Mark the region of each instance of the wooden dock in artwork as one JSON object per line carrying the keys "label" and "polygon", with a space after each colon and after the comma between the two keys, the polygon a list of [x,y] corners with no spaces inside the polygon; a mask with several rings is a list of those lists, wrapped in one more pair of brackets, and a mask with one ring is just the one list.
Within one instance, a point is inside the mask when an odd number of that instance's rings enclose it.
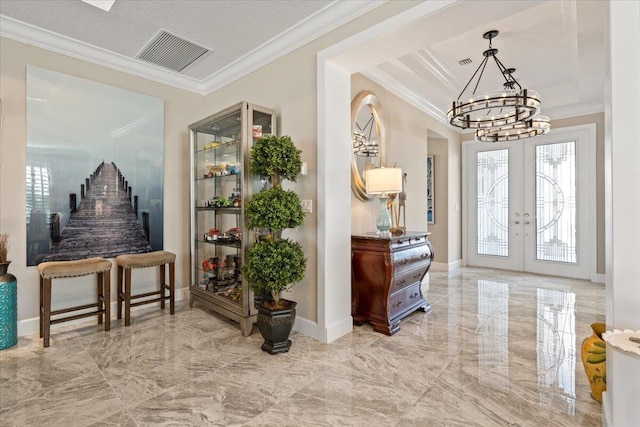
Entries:
{"label": "wooden dock in artwork", "polygon": [[43,261],[56,261],[80,259],[99,256],[105,258],[111,258],[121,254],[130,253],[143,253],[152,251],[151,246],[131,202],[130,193],[122,182],[116,166],[111,163],[103,163],[96,171],[94,178],[90,185],[87,179],[87,189],[75,211],[71,213],[69,221],[60,234],[60,240],[52,243],[50,252]]}

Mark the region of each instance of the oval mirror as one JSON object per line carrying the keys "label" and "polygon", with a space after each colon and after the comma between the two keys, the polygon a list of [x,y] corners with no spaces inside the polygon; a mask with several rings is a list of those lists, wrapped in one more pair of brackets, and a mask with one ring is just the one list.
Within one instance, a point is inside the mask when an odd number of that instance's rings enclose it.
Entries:
{"label": "oval mirror", "polygon": [[379,99],[370,91],[361,91],[353,100],[351,104],[351,122],[352,126],[351,133],[352,173],[352,191],[358,199],[365,201],[373,198],[366,193],[364,173],[367,169],[385,166],[383,161],[385,152],[386,128],[382,119],[382,111]]}

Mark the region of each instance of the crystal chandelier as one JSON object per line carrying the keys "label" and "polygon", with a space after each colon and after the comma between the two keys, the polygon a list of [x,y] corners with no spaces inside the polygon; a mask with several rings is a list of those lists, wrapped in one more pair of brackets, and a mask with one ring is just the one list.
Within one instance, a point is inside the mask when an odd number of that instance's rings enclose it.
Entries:
{"label": "crystal chandelier", "polygon": [[[543,116],[539,116],[541,103],[539,94],[532,90],[522,88],[512,74],[516,70],[512,68],[507,69],[497,57],[498,50],[492,47],[492,41],[499,33],[496,29],[483,34],[483,38],[489,40],[489,48],[483,52],[484,59],[478,67],[455,101],[451,105],[447,113],[447,119],[451,125],[464,129],[476,129],[476,140],[495,142],[522,139],[539,135],[547,132],[550,128],[549,119]],[[493,59],[505,81],[502,91],[492,92],[476,95],[476,91],[490,57]],[[465,101],[460,100],[466,90],[470,87],[477,75],[477,80],[469,100]]]}

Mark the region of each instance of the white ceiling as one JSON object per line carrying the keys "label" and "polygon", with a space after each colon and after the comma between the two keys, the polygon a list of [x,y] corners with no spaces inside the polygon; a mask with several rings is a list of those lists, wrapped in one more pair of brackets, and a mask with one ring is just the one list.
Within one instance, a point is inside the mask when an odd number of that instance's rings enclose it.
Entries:
{"label": "white ceiling", "polygon": [[[19,1],[1,0],[0,5],[0,35],[60,52],[200,93],[209,93],[380,5],[381,1],[336,1],[314,0],[297,1],[147,0],[117,0],[109,13],[77,0]],[[542,97],[542,113],[554,119],[603,111],[603,91],[606,53],[604,33],[609,3],[605,0],[495,1],[466,0],[458,2],[438,13],[421,19],[381,39],[378,51],[372,55],[372,49],[349,52],[349,60],[369,65],[357,67],[362,74],[443,121],[449,103],[456,98],[483,58],[482,53],[489,45],[482,35],[485,31],[496,29],[501,33],[492,43],[499,50],[498,57],[506,66],[516,68],[515,77],[523,87],[538,91]],[[162,29],[214,51],[179,73],[141,62],[134,56]],[[494,63],[488,63],[478,92],[502,89],[501,77]],[[473,64],[460,66],[457,61],[469,57]]]}

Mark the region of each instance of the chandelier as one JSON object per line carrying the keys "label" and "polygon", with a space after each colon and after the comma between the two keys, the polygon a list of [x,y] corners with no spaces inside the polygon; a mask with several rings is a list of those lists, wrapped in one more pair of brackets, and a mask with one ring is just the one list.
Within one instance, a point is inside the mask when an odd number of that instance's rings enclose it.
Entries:
{"label": "chandelier", "polygon": [[[548,132],[550,128],[549,117],[539,116],[541,103],[539,94],[533,90],[523,89],[513,76],[514,68],[506,68],[497,56],[498,50],[492,47],[492,40],[500,33],[496,30],[492,30],[483,34],[483,38],[489,40],[489,48],[483,52],[484,59],[477,68],[457,98],[451,105],[447,113],[447,119],[451,125],[464,129],[476,129],[476,141],[488,141],[495,142],[522,139],[539,135]],[[504,79],[503,90],[475,95],[487,64],[492,57],[495,63]],[[466,101],[460,101],[463,95],[473,82],[477,75],[477,80],[470,98]]]}

